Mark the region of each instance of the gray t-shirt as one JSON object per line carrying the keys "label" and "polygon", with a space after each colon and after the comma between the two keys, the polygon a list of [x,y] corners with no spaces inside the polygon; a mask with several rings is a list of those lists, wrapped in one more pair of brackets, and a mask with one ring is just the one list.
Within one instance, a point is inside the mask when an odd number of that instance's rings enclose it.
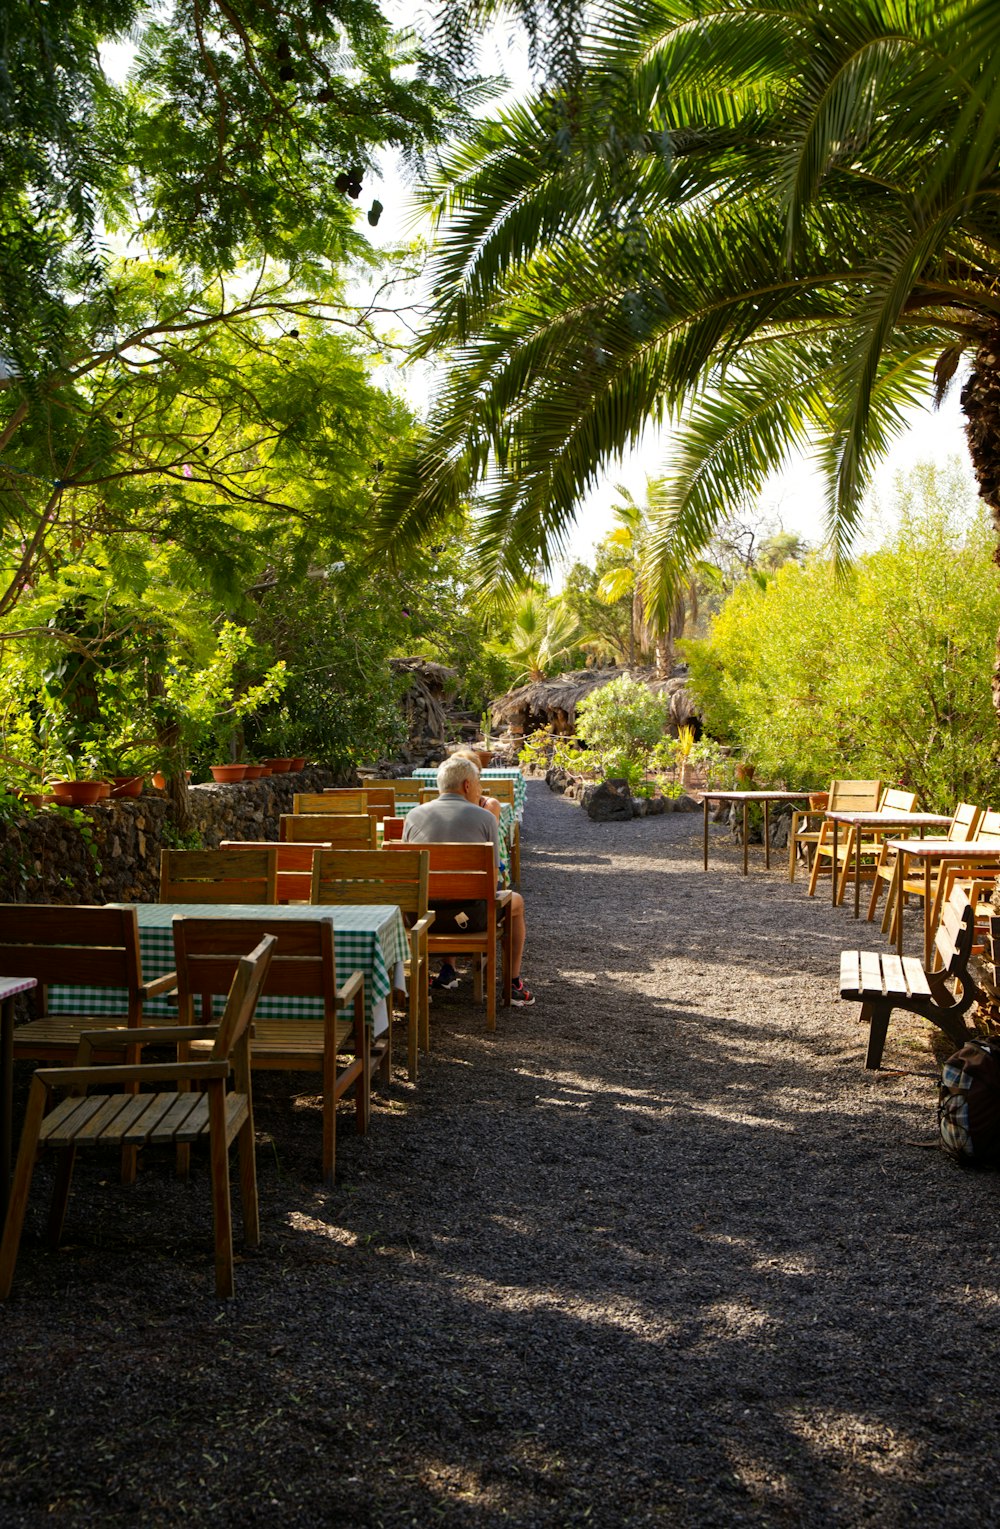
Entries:
{"label": "gray t-shirt", "polygon": [[497,821],[492,813],[468,801],[460,794],[446,793],[431,801],[412,809],[405,817],[402,840],[413,843],[457,842],[462,843],[492,842],[495,862],[498,869],[500,861],[499,831]]}

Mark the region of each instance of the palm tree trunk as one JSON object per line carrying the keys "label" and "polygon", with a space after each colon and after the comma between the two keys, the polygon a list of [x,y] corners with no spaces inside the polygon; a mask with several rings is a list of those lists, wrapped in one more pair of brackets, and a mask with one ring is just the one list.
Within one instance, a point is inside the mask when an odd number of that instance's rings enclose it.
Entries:
{"label": "palm tree trunk", "polygon": [[[966,418],[966,432],[980,496],[990,508],[1000,538],[1000,325],[996,325],[976,354],[970,374],[961,394],[962,408]],[[998,636],[992,679],[992,692],[994,709],[1000,719],[1000,636]],[[1000,544],[993,559],[1000,565]]]}

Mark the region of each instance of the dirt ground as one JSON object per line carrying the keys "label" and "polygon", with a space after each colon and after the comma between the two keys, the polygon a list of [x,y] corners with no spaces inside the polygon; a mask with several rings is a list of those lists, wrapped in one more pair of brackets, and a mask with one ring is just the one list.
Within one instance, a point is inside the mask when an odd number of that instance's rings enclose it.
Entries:
{"label": "dirt ground", "polygon": [[491,1037],[467,984],[433,1003],[434,1049],[413,1089],[399,1072],[363,1140],[343,1110],[336,1191],[318,1188],[319,1113],[313,1092],[289,1099],[287,1078],[264,1074],[255,1084],[264,1244],[238,1263],[235,1301],[214,1299],[206,1166],[182,1184],[151,1154],[133,1190],[121,1190],[111,1162],[81,1163],[59,1253],[43,1244],[46,1169],[38,1172],[12,1299],[0,1312],[0,1523],[445,1525],[983,1525],[999,1519],[997,1174],[963,1172],[935,1148],[933,1057],[915,1024],[891,1030],[886,1062],[907,1072],[866,1075],[857,1014],[836,996],[840,947],[881,938],[752,853],[747,880],[723,828],[715,828],[711,871],[701,871],[700,815],[597,826],[539,782],[529,785],[523,879],[530,929],[525,975],[538,1000],[533,1010],[503,1011]]}

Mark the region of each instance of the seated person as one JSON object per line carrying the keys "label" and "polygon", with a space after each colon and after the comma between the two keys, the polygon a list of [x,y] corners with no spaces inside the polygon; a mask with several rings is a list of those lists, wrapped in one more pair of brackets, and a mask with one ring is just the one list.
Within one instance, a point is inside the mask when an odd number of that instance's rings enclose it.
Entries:
{"label": "seated person", "polygon": [[[405,819],[403,841],[411,843],[457,842],[462,843],[488,842],[493,845],[495,866],[499,869],[500,855],[498,821],[492,814],[479,805],[481,794],[478,764],[456,754],[445,760],[437,771],[438,798],[412,809]],[[517,893],[511,893],[512,1004],[519,1007],[531,1006],[535,1000],[525,985],[520,974],[526,935],[523,898]],[[452,961],[446,957],[431,986],[438,989],[456,987],[459,980]],[[471,922],[464,926],[474,933],[485,928],[485,908],[468,909],[474,920],[477,912],[481,922]]]}
{"label": "seated person", "polygon": [[[491,812],[499,823],[501,813],[501,805],[498,799],[489,795],[481,794],[479,798],[478,805],[485,810]],[[480,769],[479,752],[470,746],[464,746],[453,751],[451,758],[460,757],[465,758],[475,765],[478,773]]]}

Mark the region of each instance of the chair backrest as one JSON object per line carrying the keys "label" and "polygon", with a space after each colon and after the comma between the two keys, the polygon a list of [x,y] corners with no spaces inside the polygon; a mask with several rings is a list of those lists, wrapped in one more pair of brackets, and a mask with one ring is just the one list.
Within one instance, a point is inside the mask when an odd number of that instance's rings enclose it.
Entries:
{"label": "chair backrest", "polygon": [[497,800],[512,807],[516,807],[515,783],[513,779],[502,779],[481,779],[481,790],[484,795],[492,796]]}
{"label": "chair backrest", "polygon": [[954,886],[942,912],[935,938],[935,947],[941,959],[944,969],[950,974],[962,972],[967,964],[971,950],[975,929],[974,909],[964,889],[960,886]]}
{"label": "chair backrest", "polygon": [[972,803],[958,803],[947,832],[947,839],[956,842],[966,842],[974,837],[983,814],[982,809]]}
{"label": "chair backrest", "polygon": [[142,976],[136,908],[132,907],[97,907],[70,905],[0,904],[0,974],[11,977],[34,977],[42,987],[40,1007],[45,1008],[45,985],[60,984],[128,990],[130,1015],[137,1007]]}
{"label": "chair backrest", "polygon": [[226,1005],[212,1049],[212,1058],[218,1060],[228,1058],[252,1021],[260,996],[268,977],[276,942],[274,935],[264,933],[249,954],[240,957],[228,991]]}
{"label": "chair backrest", "polygon": [[266,916],[245,919],[176,917],[172,920],[181,1023],[191,1023],[195,1000],[200,998],[202,1006],[229,990],[246,951],[270,934],[274,941],[263,991],[269,996],[322,998],[327,1018],[336,1013],[336,978],[333,922],[320,919],[269,921]]}
{"label": "chair backrest", "polygon": [[440,794],[436,787],[427,786],[421,789],[419,800],[420,804],[437,800]]}
{"label": "chair backrest", "polygon": [[392,841],[402,841],[405,824],[405,818],[399,817],[390,817],[383,820],[383,843],[387,844]]}
{"label": "chair backrest", "polygon": [[280,841],[319,844],[354,849],[375,849],[377,845],[376,820],[367,814],[314,814],[306,815],[282,814],[279,821]]}
{"label": "chair backrest", "polygon": [[274,848],[277,852],[277,902],[309,901],[312,878],[313,854],[316,849],[324,847],[323,842],[312,843],[257,841],[223,841],[219,848],[238,848],[247,846],[257,848]]}
{"label": "chair backrest", "polygon": [[883,790],[878,809],[893,812],[911,812],[915,810],[917,796],[915,792],[909,792],[894,788],[887,788]]}
{"label": "chair backrest", "polygon": [[831,784],[829,796],[828,810],[855,811],[877,811],[882,788],[879,780],[833,780]]}
{"label": "chair backrest", "polygon": [[322,849],[317,852],[313,866],[311,901],[315,904],[394,904],[404,912],[422,917],[428,910],[429,884],[429,854],[426,846],[399,845],[392,851],[363,852]]}
{"label": "chair backrest", "polygon": [[366,795],[363,790],[334,788],[320,793],[296,793],[293,798],[293,813],[297,815],[306,814],[360,814],[366,811]]}
{"label": "chair backrest", "polygon": [[[432,906],[444,901],[485,901],[489,912],[494,907],[497,878],[493,847],[491,843],[421,843],[420,848],[429,852],[429,898]],[[395,854],[411,849],[410,845],[396,846],[385,846]]]}
{"label": "chair backrest", "polygon": [[366,792],[380,787],[393,789],[395,800],[419,801],[420,791],[428,786],[431,782],[416,778],[401,778],[399,779],[381,779],[364,782],[364,788]]}
{"label": "chair backrest", "polygon": [[972,840],[973,844],[995,844],[1000,842],[1000,812],[992,810],[985,810],[982,815]]}
{"label": "chair backrest", "polygon": [[238,846],[230,849],[202,850],[165,849],[161,851],[159,901],[166,903],[227,903],[272,904],[276,902],[277,853],[274,843],[260,847]]}

